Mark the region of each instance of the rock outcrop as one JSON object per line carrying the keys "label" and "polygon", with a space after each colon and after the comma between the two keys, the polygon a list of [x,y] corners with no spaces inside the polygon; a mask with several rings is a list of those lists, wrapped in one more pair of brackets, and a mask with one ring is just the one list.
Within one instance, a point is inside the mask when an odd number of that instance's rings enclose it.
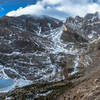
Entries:
{"label": "rock outcrop", "polygon": [[100,35],[100,27],[99,29],[100,23],[99,15],[97,12],[94,14],[88,14],[84,17],[82,17],[76,16],[75,18],[69,17],[66,19],[65,26],[63,26],[67,28],[67,32],[65,28],[63,35],[62,33],[62,35],[61,39],[66,42],[67,40],[67,42],[70,41],[70,42],[72,41],[76,42],[74,41],[78,42],[76,41],[83,42],[88,42],[98,38]]}

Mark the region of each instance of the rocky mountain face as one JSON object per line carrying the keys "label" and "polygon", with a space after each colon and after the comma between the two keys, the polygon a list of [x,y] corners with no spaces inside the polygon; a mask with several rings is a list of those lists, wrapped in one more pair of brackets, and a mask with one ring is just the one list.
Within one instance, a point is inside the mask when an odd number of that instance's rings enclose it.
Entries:
{"label": "rocky mountain face", "polygon": [[[15,78],[19,79],[30,80],[38,81],[41,80],[45,80],[48,78],[49,81],[50,75],[51,75],[55,76],[56,66],[53,65],[51,59],[52,54],[50,52],[53,48],[53,42],[50,38],[46,38],[54,31],[55,32],[58,30],[54,30],[60,27],[62,27],[62,22],[56,19],[45,16],[38,17],[34,16],[32,16],[26,15],[28,16],[12,17],[6,17],[6,16],[0,19],[0,60],[0,64],[1,64],[0,68],[2,69],[0,73],[0,78],[11,78],[15,79]],[[51,77],[51,80],[55,79],[53,78]]]}
{"label": "rocky mountain face", "polygon": [[[97,12],[94,14],[87,14],[86,16],[82,17],[76,16],[75,18],[69,17],[66,19],[65,26],[69,31],[67,32],[69,34],[66,34],[66,32],[65,31],[62,37],[63,40],[66,41],[70,41],[66,38],[64,37],[67,35],[69,35],[70,35],[70,36],[73,40],[74,41],[78,41],[79,42],[84,41],[88,41],[88,42],[93,40],[99,37],[100,35],[100,28],[99,30],[100,22],[99,15]],[[81,35],[81,39],[80,37]]]}
{"label": "rocky mountain face", "polygon": [[56,28],[61,26],[62,24],[62,22],[54,18],[53,18],[46,16],[39,16],[41,17],[37,16],[23,15],[22,16],[16,17],[9,17],[5,16],[0,19],[0,22],[3,26],[10,27],[20,30],[28,32],[31,32],[38,35],[43,34],[43,35],[47,34],[51,33],[49,32]]}
{"label": "rocky mountain face", "polygon": [[[50,84],[53,82],[58,82],[73,76],[74,74],[75,76],[77,72],[82,72],[82,74],[86,75],[83,77],[89,76],[88,74],[87,76],[90,67],[93,66],[97,65],[99,61],[98,56],[99,58],[99,52],[100,48],[99,48],[100,28],[99,30],[100,23],[100,19],[98,13],[94,13],[96,14],[88,14],[84,17],[82,17],[76,16],[75,18],[69,17],[67,18],[65,23],[59,20],[46,16],[35,16],[25,15],[17,17],[9,17],[5,16],[1,18],[0,19],[0,78],[1,80],[10,79],[12,79],[8,81],[13,81],[12,84],[7,87],[11,87],[6,92],[13,89],[27,85],[35,83],[41,83],[45,82],[50,83],[48,86],[50,85],[50,91],[48,91],[48,88],[43,85],[44,89],[43,91],[47,93],[48,94],[53,92],[51,91],[55,91],[54,93],[58,92],[58,90],[52,90],[52,88],[55,89],[55,83],[52,84],[52,87]],[[40,93],[41,87],[36,86],[35,88],[40,88],[36,91],[34,90],[34,86],[31,86],[31,92],[28,92],[32,94],[33,94],[31,99],[35,99],[32,97],[36,97]],[[60,86],[64,88],[65,85],[66,87],[66,83],[65,82],[62,86],[62,83],[56,83],[58,87]],[[81,79],[86,79],[79,77],[81,78],[76,81],[77,80],[71,80],[71,83],[76,82],[75,84],[78,83],[78,80],[84,81]],[[5,91],[5,88],[0,88],[0,92]],[[21,93],[27,95],[27,94],[22,91],[21,92]],[[26,87],[25,89],[21,89],[25,91],[26,91]],[[65,99],[68,100],[74,100],[72,99]],[[10,94],[14,94],[12,93],[10,92]],[[23,99],[26,100],[28,99]]]}

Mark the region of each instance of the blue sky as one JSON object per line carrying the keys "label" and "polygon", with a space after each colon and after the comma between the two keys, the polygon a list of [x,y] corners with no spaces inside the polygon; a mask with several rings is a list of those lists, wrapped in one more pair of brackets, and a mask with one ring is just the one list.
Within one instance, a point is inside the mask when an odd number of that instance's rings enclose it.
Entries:
{"label": "blue sky", "polygon": [[57,18],[62,19],[68,16],[77,16],[75,15],[83,16],[87,13],[95,13],[96,11],[100,12],[100,0],[0,0],[0,16],[5,16],[3,15],[12,16],[18,16],[27,14],[36,15],[46,15]]}
{"label": "blue sky", "polygon": [[25,7],[29,5],[35,4],[36,2],[36,0],[0,0],[0,16],[4,16],[5,15],[9,12],[13,10],[16,10],[20,7]]}

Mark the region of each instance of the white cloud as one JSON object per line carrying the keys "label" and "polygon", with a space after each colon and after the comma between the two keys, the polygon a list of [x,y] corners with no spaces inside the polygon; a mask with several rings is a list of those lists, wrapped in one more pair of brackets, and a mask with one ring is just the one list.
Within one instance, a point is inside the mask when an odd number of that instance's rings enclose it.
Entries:
{"label": "white cloud", "polygon": [[7,14],[9,16],[19,16],[25,14],[23,15],[30,14],[38,14],[36,15],[41,14],[42,14],[42,13],[44,10],[43,6],[39,3],[41,2],[39,2],[35,5],[28,6],[24,8],[21,7],[15,11],[12,11]]}
{"label": "white cloud", "polygon": [[93,0],[41,0],[43,1],[38,1],[35,5],[31,5],[24,8],[20,8],[15,11],[12,11],[7,14],[7,16],[18,16],[27,14],[36,15],[47,15],[58,18],[63,19],[63,18],[69,16],[67,15],[72,16],[77,16],[75,15],[83,16],[87,13],[93,13],[97,11],[100,12],[100,7],[98,3],[93,3]]}
{"label": "white cloud", "polygon": [[49,4],[53,5],[58,4],[62,2],[62,0],[43,0],[42,3],[45,4]]}

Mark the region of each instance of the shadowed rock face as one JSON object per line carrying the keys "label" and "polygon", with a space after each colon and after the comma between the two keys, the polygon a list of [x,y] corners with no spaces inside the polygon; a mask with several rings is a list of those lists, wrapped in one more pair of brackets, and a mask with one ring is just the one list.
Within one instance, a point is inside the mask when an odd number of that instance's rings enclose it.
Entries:
{"label": "shadowed rock face", "polygon": [[71,32],[67,31],[63,31],[63,33],[61,37],[61,38],[63,41],[64,42],[71,42],[78,43],[85,42],[89,42],[87,40],[83,38],[79,35],[76,33]]}

